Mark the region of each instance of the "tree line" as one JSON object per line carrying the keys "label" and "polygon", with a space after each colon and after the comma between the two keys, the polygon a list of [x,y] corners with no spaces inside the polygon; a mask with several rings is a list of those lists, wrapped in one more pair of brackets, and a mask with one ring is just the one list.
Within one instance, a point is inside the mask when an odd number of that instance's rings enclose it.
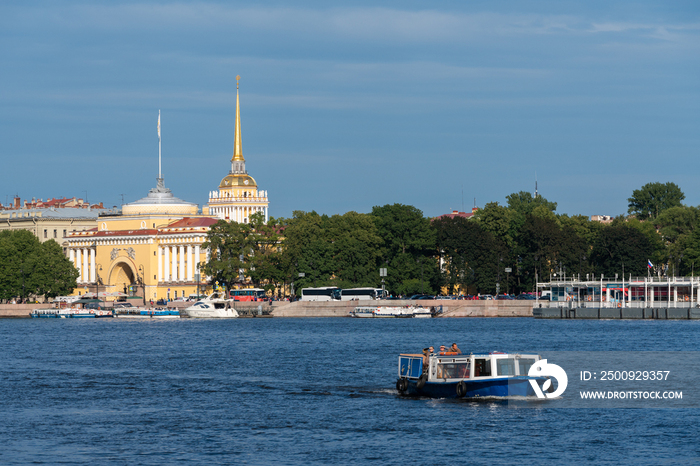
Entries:
{"label": "tree line", "polygon": [[249,224],[219,222],[210,229],[208,243],[213,255],[204,270],[214,281],[231,288],[245,283],[271,290],[288,289],[293,282],[297,293],[302,287],[323,286],[356,287],[381,285],[380,268],[387,268],[384,285],[391,293],[406,295],[418,293],[484,293],[533,291],[536,280],[548,280],[556,274],[584,277],[646,276],[650,262],[654,274],[691,275],[700,255],[700,210],[682,204],[684,195],[675,183],[650,183],[633,192],[628,201],[629,211],[606,224],[578,215],[556,214],[557,203],[526,192],[509,194],[504,206],[496,202],[488,203],[471,218],[456,217],[428,218],[416,207],[399,204],[376,206],[367,214],[353,212],[330,216],[296,210],[291,218],[271,219],[265,224],[263,215],[253,215]]}
{"label": "tree line", "polygon": [[5,230],[0,232],[0,301],[8,301],[12,299],[24,301],[33,296],[43,296],[50,298],[71,293],[77,286],[78,271],[65,256],[61,247],[56,241],[52,240],[41,243],[34,234],[26,230]]}

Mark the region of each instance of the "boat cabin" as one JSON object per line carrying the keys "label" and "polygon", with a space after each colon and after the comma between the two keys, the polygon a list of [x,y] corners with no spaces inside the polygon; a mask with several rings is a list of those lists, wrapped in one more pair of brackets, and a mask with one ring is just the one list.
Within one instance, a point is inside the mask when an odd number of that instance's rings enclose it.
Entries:
{"label": "boat cabin", "polygon": [[[427,381],[432,382],[454,382],[467,379],[472,380],[522,376],[527,376],[530,368],[536,361],[540,360],[540,356],[536,354],[513,354],[497,352],[484,353],[458,354],[448,353],[431,354],[428,358]],[[419,379],[423,373],[423,354],[400,354],[399,359],[398,372],[399,378]]]}

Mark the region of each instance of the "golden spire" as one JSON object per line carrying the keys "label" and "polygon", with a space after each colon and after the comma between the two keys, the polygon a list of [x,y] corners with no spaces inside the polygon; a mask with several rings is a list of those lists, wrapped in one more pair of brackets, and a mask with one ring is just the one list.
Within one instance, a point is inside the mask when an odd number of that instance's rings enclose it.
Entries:
{"label": "golden spire", "polygon": [[230,162],[239,161],[245,161],[242,154],[241,133],[240,110],[239,99],[239,95],[238,91],[239,85],[240,75],[236,75],[237,85],[236,113],[235,122],[234,149],[233,157]]}

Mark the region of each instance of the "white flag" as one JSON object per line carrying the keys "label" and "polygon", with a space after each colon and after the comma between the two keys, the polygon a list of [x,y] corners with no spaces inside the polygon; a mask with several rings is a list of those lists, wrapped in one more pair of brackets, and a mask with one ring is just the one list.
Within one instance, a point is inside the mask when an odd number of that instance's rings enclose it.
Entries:
{"label": "white flag", "polygon": [[160,111],[159,109],[159,114],[157,128],[158,135],[159,139],[161,137],[160,120]]}

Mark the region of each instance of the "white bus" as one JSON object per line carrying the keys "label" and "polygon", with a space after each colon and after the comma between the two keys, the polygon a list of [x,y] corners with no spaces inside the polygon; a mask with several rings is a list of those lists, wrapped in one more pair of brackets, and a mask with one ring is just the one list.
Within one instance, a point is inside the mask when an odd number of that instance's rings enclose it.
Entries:
{"label": "white bus", "polygon": [[366,287],[362,288],[343,289],[341,292],[341,301],[384,299],[387,295],[386,291],[379,288]]}
{"label": "white bus", "polygon": [[306,288],[302,289],[301,297],[301,301],[336,301],[341,299],[341,291],[339,287],[328,286],[330,287]]}

